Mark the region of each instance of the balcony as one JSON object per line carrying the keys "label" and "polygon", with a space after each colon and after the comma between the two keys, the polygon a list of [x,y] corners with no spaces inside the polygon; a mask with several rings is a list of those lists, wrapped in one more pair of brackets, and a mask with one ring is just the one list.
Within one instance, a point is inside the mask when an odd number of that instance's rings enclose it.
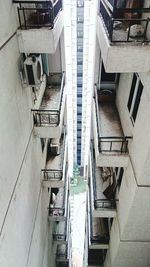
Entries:
{"label": "balcony", "polygon": [[[128,3],[121,6],[121,2],[118,0],[100,0],[100,6],[99,13],[97,19],[97,34],[101,51],[102,56],[106,72],[116,72],[120,73],[131,72],[145,72],[149,71],[150,57],[146,56],[150,54],[149,43],[150,45],[150,27],[149,18],[150,6],[144,7],[141,0],[141,5],[132,5],[127,1]],[[139,1],[135,1],[138,3]]]}
{"label": "balcony", "polygon": [[88,237],[88,244],[89,249],[108,249],[109,245],[109,232],[108,219],[106,218],[97,218],[92,216],[92,212],[90,203],[88,203],[87,212],[87,219]]}
{"label": "balcony", "polygon": [[105,167],[105,168],[96,167],[95,162],[94,154],[92,152],[91,154],[90,161],[89,182],[90,191],[89,193],[90,207],[93,217],[110,218],[115,217],[116,215],[116,204],[115,193],[117,184],[116,182],[116,178],[112,168]]}
{"label": "balcony", "polygon": [[51,1],[30,1],[12,0],[16,5],[16,11],[18,15],[19,27],[17,32],[20,51],[22,53],[49,53],[53,54],[55,52],[63,27],[63,17],[62,4],[62,0],[57,0],[53,5]]}
{"label": "balcony", "polygon": [[128,163],[128,147],[131,136],[125,136],[122,129],[121,123],[115,102],[115,91],[111,90],[98,90],[96,89],[94,98],[93,103],[93,115],[94,139],[94,143],[96,159],[96,165],[102,167],[107,167],[109,164],[109,167],[126,167]]}
{"label": "balcony", "polygon": [[69,267],[70,265],[70,250],[69,245],[65,245],[63,244],[64,245],[59,245],[57,246],[56,259],[56,266],[59,267]]}
{"label": "balcony", "polygon": [[53,241],[54,241],[58,244],[67,244],[70,234],[70,212],[68,207],[67,212],[67,213],[65,221],[55,222],[54,223],[53,237]]}
{"label": "balcony", "polygon": [[48,144],[47,155],[47,160],[45,166],[45,168],[41,170],[43,182],[43,186],[49,188],[60,188],[64,186],[65,186],[66,179],[68,171],[67,154],[67,137],[64,135],[63,134],[60,140],[56,139],[53,139],[49,140]]}
{"label": "balcony", "polygon": [[55,74],[50,74],[47,83],[45,91],[43,96],[42,97],[41,102],[38,108],[34,109],[32,109],[34,125],[34,131],[35,135],[40,137],[41,138],[60,138],[62,131],[65,109],[65,98],[66,98],[64,86],[65,86],[65,74],[60,74],[53,73]]}
{"label": "balcony", "polygon": [[64,187],[62,188],[51,188],[50,193],[50,197],[49,206],[48,211],[49,209],[48,218],[49,216],[49,221],[65,221],[68,213],[69,203],[69,184],[68,177],[65,177],[66,181]]}

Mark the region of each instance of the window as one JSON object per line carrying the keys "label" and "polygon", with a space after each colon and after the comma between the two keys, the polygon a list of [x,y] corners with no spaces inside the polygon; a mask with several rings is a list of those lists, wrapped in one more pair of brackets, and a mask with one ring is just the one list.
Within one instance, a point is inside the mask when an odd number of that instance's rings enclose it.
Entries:
{"label": "window", "polygon": [[42,153],[44,151],[45,143],[46,143],[46,139],[44,138],[40,138],[41,143]]}
{"label": "window", "polygon": [[78,71],[77,76],[78,77],[82,77],[82,73],[79,73]]}
{"label": "window", "polygon": [[121,186],[122,179],[124,172],[124,168],[122,167],[120,168],[116,167],[115,170],[116,175],[116,179],[118,187],[118,190],[120,190],[120,186]]}
{"label": "window", "polygon": [[82,105],[82,97],[80,98],[79,96],[77,99],[77,105],[80,104]]}
{"label": "window", "polygon": [[83,31],[78,31],[77,33],[77,37],[81,38],[82,36],[83,38]]}
{"label": "window", "polygon": [[81,93],[77,93],[77,97],[81,98],[82,96],[82,94]]}
{"label": "window", "polygon": [[82,23],[83,23],[84,19],[83,21],[83,16],[79,16],[78,14],[77,18],[77,22]]}
{"label": "window", "polygon": [[134,125],[137,115],[139,106],[141,98],[141,97],[143,90],[143,85],[138,75],[139,74],[134,73],[133,77],[132,82],[131,88],[128,101],[127,105],[130,115],[131,120]]}
{"label": "window", "polygon": [[77,7],[83,7],[84,5],[84,4],[83,0],[78,0],[77,3]]}
{"label": "window", "polygon": [[77,47],[77,51],[79,52],[83,52],[83,47],[79,45]]}

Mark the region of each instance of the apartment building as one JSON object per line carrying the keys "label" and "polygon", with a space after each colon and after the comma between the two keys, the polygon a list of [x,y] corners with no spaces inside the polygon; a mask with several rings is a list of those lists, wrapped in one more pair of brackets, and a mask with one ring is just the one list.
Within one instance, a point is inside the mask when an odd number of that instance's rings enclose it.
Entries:
{"label": "apartment building", "polygon": [[70,187],[70,179],[68,169],[69,164],[68,160],[67,121],[67,104],[65,64],[64,29],[64,15],[63,4],[61,0],[52,1],[14,1],[0,1],[0,79],[1,83],[0,88],[1,93],[0,102],[0,119],[1,123],[0,136],[0,149],[1,153],[0,162],[0,266],[6,267],[11,266],[26,267],[71,266],[71,250],[69,193]]}
{"label": "apartment building", "polygon": [[96,47],[95,74],[95,84],[93,92],[92,117],[91,130],[91,138],[87,177],[88,183],[86,220],[84,266],[127,267],[148,267],[150,264],[150,233],[149,226],[150,222],[149,209],[150,187],[149,176],[150,172],[149,163],[150,152],[149,131],[149,104],[150,98],[149,89],[150,79],[149,74],[150,66],[149,62],[150,48],[150,26],[149,22],[150,10],[150,1],[138,1],[100,0],[97,15]]}

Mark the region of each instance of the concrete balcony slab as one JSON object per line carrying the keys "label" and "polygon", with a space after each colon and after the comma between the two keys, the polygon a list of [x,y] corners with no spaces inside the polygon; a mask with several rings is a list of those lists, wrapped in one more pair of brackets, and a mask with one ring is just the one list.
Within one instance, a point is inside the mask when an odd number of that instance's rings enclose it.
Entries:
{"label": "concrete balcony slab", "polygon": [[128,144],[130,137],[126,137],[123,132],[118,112],[114,103],[108,102],[110,103],[99,103],[97,96],[96,96],[94,101],[93,102],[93,124],[94,132],[93,130],[94,140],[94,144],[96,161],[96,165],[102,167],[126,167],[128,163],[128,157],[129,159],[128,150]]}
{"label": "concrete balcony slab", "polygon": [[[110,42],[110,41],[107,34],[106,27],[105,27],[101,16],[97,15],[97,35],[101,52],[102,57],[104,64],[106,72],[115,73],[119,73],[140,72],[149,72],[150,70],[150,47],[149,43],[130,42],[128,43],[123,41],[118,43]],[[118,38],[118,34],[122,40],[125,40],[126,34],[126,32],[122,30],[117,30],[114,34],[114,38]]]}
{"label": "concrete balcony slab", "polygon": [[64,187],[66,182],[66,178],[68,174],[67,154],[67,137],[65,136],[63,136],[60,141],[60,153],[59,155],[53,156],[48,155],[49,153],[49,148],[48,151],[47,156],[47,160],[45,166],[45,168],[41,170],[42,177],[43,181],[43,186],[49,188],[59,188]]}
{"label": "concrete balcony slab", "polygon": [[32,109],[34,124],[34,134],[39,137],[42,138],[60,138],[63,130],[63,124],[65,112],[66,102],[66,95],[64,83],[64,74],[63,76],[59,86],[57,85],[50,84],[46,86],[44,93],[42,97],[40,105],[36,105],[36,109]]}
{"label": "concrete balcony slab", "polygon": [[49,1],[43,1],[43,4],[36,1],[30,1],[30,4],[26,1],[16,1],[12,1],[16,4],[19,4],[18,8],[15,13],[18,13],[18,18],[20,25],[19,29],[17,31],[18,40],[19,48],[21,53],[45,53],[54,54],[59,41],[60,36],[64,26],[64,22],[62,6],[62,1],[58,0],[53,4]]}

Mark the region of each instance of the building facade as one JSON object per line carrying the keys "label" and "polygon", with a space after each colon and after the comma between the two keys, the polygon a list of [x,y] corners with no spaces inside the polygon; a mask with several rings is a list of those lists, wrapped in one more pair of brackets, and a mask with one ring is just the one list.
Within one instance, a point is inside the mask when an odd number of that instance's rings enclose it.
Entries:
{"label": "building facade", "polygon": [[6,267],[11,266],[25,267],[30,266],[34,267],[49,266],[71,266],[70,208],[69,203],[70,181],[68,170],[67,109],[67,100],[65,70],[64,21],[64,14],[62,1],[20,1],[10,1],[0,3],[0,22],[1,26],[0,35],[0,78],[1,82],[0,115],[1,124],[0,135],[0,149],[1,153],[0,160],[1,173],[0,178],[0,266]]}
{"label": "building facade", "polygon": [[95,62],[95,79],[97,80],[94,87],[93,95],[91,133],[91,139],[87,177],[88,181],[87,206],[85,245],[84,266],[127,267],[142,267],[150,265],[150,231],[148,226],[150,221],[149,210],[149,199],[150,195],[149,178],[150,171],[148,162],[150,153],[149,149],[150,145],[149,138],[149,84],[150,80],[149,76],[150,32],[149,16],[150,12],[150,1],[109,1],[101,0],[98,7],[97,16],[96,50],[97,54]]}

